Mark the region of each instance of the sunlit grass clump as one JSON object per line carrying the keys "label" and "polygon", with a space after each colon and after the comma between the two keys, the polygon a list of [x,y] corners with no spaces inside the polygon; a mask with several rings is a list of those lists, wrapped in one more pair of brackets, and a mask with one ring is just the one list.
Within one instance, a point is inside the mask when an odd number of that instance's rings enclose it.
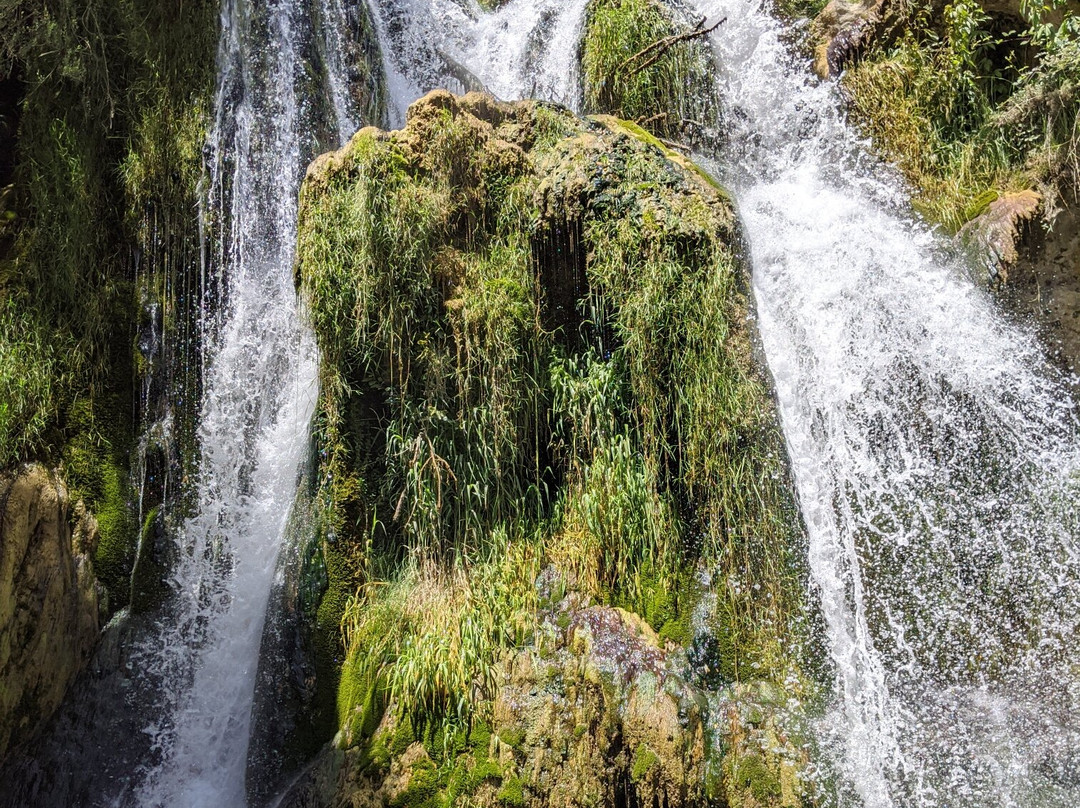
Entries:
{"label": "sunlit grass clump", "polygon": [[1080,176],[1080,131],[1077,114],[1080,109],[1080,22],[1068,9],[1054,10],[1053,4],[1021,4],[1025,19],[993,15],[971,0],[965,0],[942,7],[927,2],[906,6],[841,78],[856,117],[887,159],[895,162],[914,187],[916,208],[952,233],[985,210],[996,195],[1038,186],[1050,210],[1074,199]]}
{"label": "sunlit grass clump", "polygon": [[610,113],[639,124],[660,137],[677,139],[715,135],[717,113],[711,55],[704,37],[691,35],[698,20],[690,20],[674,7],[659,0],[593,0],[588,4],[581,50],[582,78],[585,110],[594,113]]}

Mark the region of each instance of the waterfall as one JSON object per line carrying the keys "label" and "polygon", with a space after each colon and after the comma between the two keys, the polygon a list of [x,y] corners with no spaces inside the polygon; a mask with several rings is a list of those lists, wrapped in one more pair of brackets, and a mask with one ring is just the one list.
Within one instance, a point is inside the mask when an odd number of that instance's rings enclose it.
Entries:
{"label": "waterfall", "polygon": [[164,683],[160,711],[145,730],[152,738],[154,756],[134,799],[139,806],[242,806],[253,693],[263,623],[279,551],[308,444],[317,387],[317,354],[312,334],[302,324],[292,278],[299,183],[313,148],[317,100],[302,96],[306,51],[314,37],[322,36],[327,90],[339,145],[355,129],[342,54],[340,0],[322,0],[320,32],[310,30],[310,11],[301,0],[261,3],[225,0],[222,10],[215,120],[208,142],[210,249],[203,323],[205,390],[199,421],[199,464],[196,504],[180,535],[180,559],[170,581],[177,595],[154,634],[139,647],[136,660]]}
{"label": "waterfall", "polygon": [[[1080,424],[1068,389],[1027,327],[1009,322],[972,280],[967,265],[949,241],[912,215],[903,183],[848,127],[834,85],[818,82],[789,54],[781,27],[758,0],[683,0],[710,23],[727,18],[711,35],[728,137],[722,150],[697,157],[729,187],[742,220],[763,347],[773,379],[809,541],[810,607],[821,613],[830,688],[815,727],[815,751],[842,808],[1069,808],[1080,803],[1080,530],[1075,505],[1080,489]],[[353,0],[222,0],[217,92],[207,157],[200,335],[204,373],[192,511],[182,522],[171,583],[175,597],[138,640],[122,668],[140,669],[159,701],[154,715],[132,709],[152,747],[132,783],[102,768],[119,806],[243,806],[253,693],[269,593],[309,443],[317,390],[317,351],[299,311],[292,276],[299,185],[308,159],[331,138],[341,144],[363,120],[351,97],[344,21]],[[391,126],[402,124],[408,104],[428,89],[482,86],[506,100],[535,97],[581,109],[577,53],[587,0],[512,0],[487,13],[472,0],[367,0],[382,51]],[[97,725],[76,710],[62,729],[100,755]],[[155,319],[147,339],[160,339]]]}
{"label": "waterfall", "polygon": [[786,51],[781,28],[755,0],[694,0],[699,15],[728,21],[713,34],[730,141],[717,171],[733,192],[748,242],[761,335],[773,377],[810,542],[809,563],[835,675],[835,701],[820,723],[819,744],[839,774],[841,804],[873,808],[925,806],[1072,806],[1078,802],[1080,729],[1078,552],[1076,502],[1080,461],[1074,404],[1029,331],[1006,322],[944,239],[910,214],[905,189],[893,172],[876,162],[847,126],[833,85],[816,82]]}
{"label": "waterfall", "polygon": [[560,103],[576,109],[580,104],[580,85],[577,69],[577,52],[587,0],[511,0],[492,12],[482,12],[476,7],[452,0],[370,0],[381,46],[391,103],[390,126],[402,126],[408,105],[428,90],[444,87],[460,92],[470,89],[462,80],[462,67],[479,85],[503,101],[532,98]]}

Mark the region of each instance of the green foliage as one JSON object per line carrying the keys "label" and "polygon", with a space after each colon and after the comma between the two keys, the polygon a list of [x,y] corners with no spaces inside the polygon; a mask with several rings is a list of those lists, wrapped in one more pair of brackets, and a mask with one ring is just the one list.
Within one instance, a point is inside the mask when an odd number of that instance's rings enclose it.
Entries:
{"label": "green foliage", "polygon": [[667,38],[690,32],[690,26],[669,7],[659,0],[592,0],[588,7],[581,53],[585,108],[588,112],[606,113],[637,122],[661,137],[674,137],[686,131],[687,124],[712,123],[715,112],[711,99],[710,57],[701,40],[684,40],[662,50],[658,48],[644,53],[645,49]]}
{"label": "green foliage", "polygon": [[932,220],[955,232],[978,211],[987,194],[1019,190],[1039,184],[1068,194],[1079,175],[1076,80],[1080,49],[1076,17],[1068,11],[1056,11],[1062,21],[1054,26],[1047,22],[1056,8],[1032,3],[1022,5],[1026,23],[1015,29],[1013,20],[991,15],[973,0],[958,0],[943,7],[929,2],[912,5],[901,19],[897,36],[874,43],[866,56],[842,77],[857,118],[887,157],[897,164],[916,188],[915,206]]}
{"label": "green foliage", "polygon": [[[1054,46],[1033,70],[1027,74],[1019,89],[997,110],[990,123],[997,136],[1008,140],[1013,162],[1024,165],[1037,176],[1046,178],[1064,188],[1080,189],[1080,33],[1068,39],[1057,39]],[[1070,15],[1067,20],[1076,24],[1080,19]]]}
{"label": "green foliage", "polygon": [[99,541],[95,557],[95,573],[109,593],[109,610],[115,611],[127,605],[129,596],[129,576],[134,563],[139,530],[131,506],[132,493],[130,484],[128,446],[131,440],[131,425],[127,402],[115,395],[99,397],[93,405],[87,400],[75,401],[68,410],[65,419],[66,428],[71,435],[62,450],[64,474],[74,500],[82,499],[98,521]]}
{"label": "green foliage", "polygon": [[[445,570],[429,563],[409,562],[392,582],[368,585],[350,602],[342,622],[348,653],[339,690],[339,716],[350,737],[357,740],[372,735],[388,704],[394,703],[420,739],[428,732],[446,734],[448,726],[466,724],[472,719],[474,689],[490,694],[494,689],[493,667],[502,649],[521,646],[530,635],[536,608],[535,578],[539,571],[538,557],[530,542],[507,542],[505,534],[496,545],[506,548],[503,553],[468,565]],[[470,739],[476,747],[484,745],[480,736]]]}
{"label": "green foliage", "polygon": [[500,804],[515,808],[519,808],[525,804],[525,797],[524,786],[522,782],[519,778],[510,776],[503,780],[502,785],[497,794],[497,799]]}
{"label": "green foliage", "polygon": [[781,17],[790,20],[801,20],[805,19],[812,20],[827,6],[829,0],[774,0],[774,8]]}
{"label": "green foliage", "polygon": [[12,299],[0,302],[0,468],[15,464],[25,453],[37,450],[43,439],[43,432],[56,416],[54,386],[64,383],[58,375],[54,344],[30,317],[25,308]]}
{"label": "green foliage", "polygon": [[297,276],[324,358],[320,408],[321,516],[328,559],[350,557],[349,570],[329,570],[336,603],[347,587],[360,587],[344,614],[346,657],[337,704],[347,744],[363,746],[381,721],[407,718],[414,734],[436,758],[461,744],[451,740],[493,693],[492,671],[503,653],[528,641],[539,606],[535,578],[550,563],[585,596],[632,607],[679,642],[689,642],[688,614],[697,599],[689,582],[698,564],[720,570],[717,615],[725,618],[732,672],[744,661],[760,676],[787,670],[788,628],[802,590],[795,562],[798,519],[783,468],[781,439],[764,381],[753,362],[734,256],[734,219],[725,197],[686,163],[640,131],[607,118],[586,124],[544,106],[495,107],[435,93],[412,108],[407,129],[386,137],[366,132],[313,168],[302,191]]}
{"label": "green foliage", "polygon": [[56,450],[69,434],[62,430],[41,441],[43,425],[65,427],[59,420],[74,399],[129,391],[135,302],[131,281],[133,251],[139,243],[150,257],[173,237],[166,222],[155,221],[156,232],[146,230],[147,212],[170,208],[176,213],[172,228],[195,228],[191,212],[201,161],[200,149],[204,132],[202,101],[209,93],[216,31],[216,3],[206,0],[180,4],[133,0],[50,0],[42,4],[15,0],[0,7],[0,74],[14,76],[21,87],[11,217],[6,234],[10,252],[0,256],[0,300],[19,300],[36,324],[25,333],[49,334],[51,358],[40,354],[32,375],[50,377],[50,397],[20,419],[35,428],[1,434],[0,452],[6,460]]}
{"label": "green foliage", "polygon": [[[198,225],[193,214],[201,168],[207,102],[212,86],[218,4],[213,0],[162,3],[155,0],[13,0],[0,5],[0,76],[10,77],[19,91],[14,167],[0,230],[0,403],[0,467],[33,457],[62,464],[74,499],[82,498],[98,519],[100,538],[94,566],[114,610],[126,605],[138,534],[129,474],[134,428],[131,415],[137,366],[133,348],[139,294],[155,288],[166,316],[173,318],[185,287],[176,281],[194,259]],[[136,289],[136,264],[144,290]]]}

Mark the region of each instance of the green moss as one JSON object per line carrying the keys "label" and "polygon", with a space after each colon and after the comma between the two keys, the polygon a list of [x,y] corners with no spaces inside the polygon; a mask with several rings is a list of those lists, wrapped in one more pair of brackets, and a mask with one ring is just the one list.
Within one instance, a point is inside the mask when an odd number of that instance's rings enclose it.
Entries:
{"label": "green moss", "polygon": [[635,751],[631,769],[631,781],[635,783],[639,783],[645,780],[653,769],[660,765],[660,757],[647,744],[641,743]]}
{"label": "green moss", "polygon": [[485,758],[477,761],[474,767],[469,770],[466,786],[468,793],[473,793],[482,785],[486,783],[497,783],[502,781],[503,773],[502,767],[495,761],[489,759]]}
{"label": "green moss", "polygon": [[480,720],[475,720],[468,736],[468,745],[477,759],[487,758],[492,732],[491,728],[484,722]]}
{"label": "green moss", "polygon": [[134,566],[139,530],[133,508],[133,493],[129,475],[130,459],[127,450],[131,443],[129,418],[117,395],[97,399],[96,406],[86,399],[77,401],[69,407],[65,417],[66,431],[72,436],[62,448],[64,472],[73,500],[82,499],[98,521],[99,541],[94,560],[96,574],[108,592],[110,609],[116,611],[128,604],[131,574]]}
{"label": "green moss", "polygon": [[524,729],[520,728],[509,728],[500,730],[498,734],[499,740],[504,744],[516,750],[522,750],[526,737],[526,733]]}
{"label": "green moss", "polygon": [[133,614],[142,614],[150,612],[160,607],[171,592],[166,581],[167,568],[156,555],[163,530],[162,515],[159,508],[154,508],[145,516],[140,535],[137,555],[130,573],[130,607]]}
{"label": "green moss", "polygon": [[[748,792],[759,805],[767,805],[783,796],[779,775],[771,769],[760,754],[751,752],[734,756],[730,763],[731,781],[735,793]],[[732,804],[741,804],[742,800],[736,797]]]}
{"label": "green moss", "polygon": [[511,776],[504,779],[502,785],[497,794],[497,799],[500,804],[517,808],[525,804],[525,791],[523,782],[516,777]]}
{"label": "green moss", "polygon": [[437,808],[439,804],[440,773],[434,764],[430,760],[424,759],[415,763],[412,767],[407,787],[398,795],[389,801],[390,808]]}

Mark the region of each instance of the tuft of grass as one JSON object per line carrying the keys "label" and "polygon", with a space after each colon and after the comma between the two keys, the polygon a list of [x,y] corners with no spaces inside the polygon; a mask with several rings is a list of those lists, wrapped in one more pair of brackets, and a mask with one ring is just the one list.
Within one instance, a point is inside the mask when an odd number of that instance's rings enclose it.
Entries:
{"label": "tuft of grass", "polygon": [[539,571],[539,555],[534,541],[510,541],[502,534],[494,546],[505,548],[471,564],[457,564],[448,569],[427,561],[413,560],[397,571],[391,581],[372,582],[361,588],[347,606],[341,623],[347,651],[339,695],[339,718],[353,742],[372,735],[388,705],[396,706],[399,720],[407,720],[417,739],[451,735],[446,728],[470,724],[477,695],[494,696],[494,666],[504,649],[520,647],[530,638],[538,606],[534,580]]}
{"label": "tuft of grass", "polygon": [[28,315],[26,308],[10,298],[0,303],[0,467],[11,466],[40,447],[46,429],[56,417],[55,387],[64,383],[57,370],[56,345]]}
{"label": "tuft of grass", "polygon": [[634,57],[653,44],[670,37],[690,32],[691,24],[660,0],[592,0],[587,8],[581,55],[584,106],[587,112],[612,114],[639,124],[660,137],[675,138],[716,124],[717,108],[712,94],[711,57],[703,39],[687,40],[675,44],[662,53],[652,64],[647,64],[658,51]]}

